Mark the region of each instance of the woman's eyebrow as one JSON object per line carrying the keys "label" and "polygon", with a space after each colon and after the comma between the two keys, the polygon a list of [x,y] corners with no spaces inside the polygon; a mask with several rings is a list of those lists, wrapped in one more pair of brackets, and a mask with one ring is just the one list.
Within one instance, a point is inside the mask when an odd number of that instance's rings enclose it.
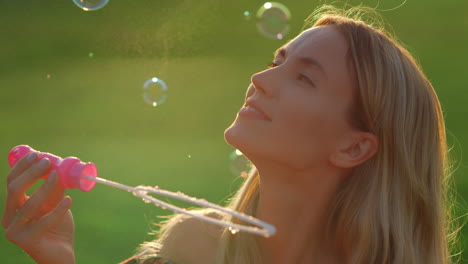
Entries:
{"label": "woman's eyebrow", "polygon": [[[308,57],[299,57],[298,60],[299,62],[308,66],[312,66],[316,68],[323,73],[323,74],[327,79],[328,77],[324,69],[324,68],[316,59]],[[286,48],[284,47],[282,47],[275,51],[275,58],[279,56],[285,58],[287,57]]]}
{"label": "woman's eyebrow", "polygon": [[278,49],[274,52],[274,57],[276,58],[278,56],[285,57],[286,53],[286,51],[285,47],[282,47]]}

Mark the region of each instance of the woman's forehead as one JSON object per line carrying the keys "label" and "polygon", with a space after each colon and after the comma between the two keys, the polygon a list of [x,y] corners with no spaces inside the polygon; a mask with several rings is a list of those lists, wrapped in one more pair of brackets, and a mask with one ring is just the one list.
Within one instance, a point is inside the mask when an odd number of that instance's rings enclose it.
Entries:
{"label": "woman's forehead", "polygon": [[275,55],[290,59],[297,62],[302,62],[306,61],[309,62],[300,64],[308,68],[314,65],[323,72],[324,80],[321,84],[328,92],[332,92],[341,98],[345,98],[350,101],[352,97],[352,88],[356,85],[353,73],[349,67],[348,58],[348,43],[344,34],[337,29],[336,26],[321,26],[314,27],[304,31],[299,35],[288,43],[276,51]]}
{"label": "woman's forehead", "polygon": [[333,26],[319,26],[317,27],[313,27],[303,31],[296,37],[289,42],[282,46],[279,50],[283,48],[286,49],[287,53],[291,53],[295,51],[300,50],[301,52],[314,49],[315,48],[323,50],[327,46],[327,50],[334,49],[341,49],[346,50],[347,48],[346,41],[343,35]]}

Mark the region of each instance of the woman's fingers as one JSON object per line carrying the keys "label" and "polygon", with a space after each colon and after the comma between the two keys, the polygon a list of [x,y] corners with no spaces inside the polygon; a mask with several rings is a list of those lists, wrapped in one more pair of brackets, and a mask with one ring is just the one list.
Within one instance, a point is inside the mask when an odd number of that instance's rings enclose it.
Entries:
{"label": "woman's fingers", "polygon": [[6,202],[5,209],[2,220],[2,225],[6,228],[11,222],[16,213],[16,209],[20,208],[26,200],[25,191],[33,185],[35,181],[45,174],[49,170],[50,163],[48,159],[44,159],[36,163],[25,170],[19,175],[13,175],[12,181],[8,184],[7,189],[7,197]]}
{"label": "woman's fingers", "polygon": [[[66,190],[65,189],[59,182],[60,181],[57,173],[55,170],[51,171],[46,183],[50,181],[53,182],[54,186],[53,188],[48,195],[48,199],[44,202],[43,206],[44,212],[41,212],[42,215],[47,213],[53,208],[54,208],[63,200],[64,196]],[[33,197],[37,194],[36,193],[41,191],[41,188],[39,188],[30,196]]]}
{"label": "woman's fingers", "polygon": [[23,172],[27,169],[33,164],[37,161],[38,157],[37,153],[33,152],[32,152],[20,159],[16,164],[10,171],[10,172],[7,177],[7,185],[11,182]]}
{"label": "woman's fingers", "polygon": [[61,221],[68,211],[70,207],[71,203],[71,198],[67,196],[51,211],[46,215],[37,220],[21,219],[23,213],[21,210],[21,215],[17,216],[18,220],[17,218],[7,229],[5,235],[8,240],[18,245],[23,248],[28,248],[30,243],[37,240],[34,238],[39,238],[43,233],[48,231],[52,227],[56,225]]}
{"label": "woman's fingers", "polygon": [[38,219],[48,212],[40,212],[46,206],[50,208],[45,208],[49,211],[56,207],[58,202],[53,205],[47,204],[48,200],[49,200],[51,195],[54,191],[56,186],[58,183],[58,178],[56,173],[52,173],[47,179],[45,183],[24,203],[20,209],[22,215],[28,218],[37,220]]}
{"label": "woman's fingers", "polygon": [[53,210],[39,220],[36,225],[33,226],[31,230],[32,235],[36,235],[39,236],[50,228],[59,224],[59,223],[63,218],[70,208],[71,206],[71,199],[69,196],[65,196],[58,204]]}
{"label": "woman's fingers", "polygon": [[50,161],[46,158],[45,158],[38,162],[37,162],[24,171],[23,173],[13,179],[8,185],[8,195],[17,195],[24,194],[36,181],[47,173],[49,169],[50,165]]}

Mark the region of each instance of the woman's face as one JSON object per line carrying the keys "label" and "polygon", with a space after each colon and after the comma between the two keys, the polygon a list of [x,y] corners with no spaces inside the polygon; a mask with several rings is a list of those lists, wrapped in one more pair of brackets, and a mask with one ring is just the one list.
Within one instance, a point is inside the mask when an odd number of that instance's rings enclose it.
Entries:
{"label": "woman's face", "polygon": [[309,29],[303,32],[293,40],[276,51],[271,67],[255,74],[251,78],[251,83],[246,94],[246,103],[240,110],[234,122],[225,132],[226,141],[244,153],[254,164],[258,161],[270,161],[279,162],[297,169],[301,169],[325,163],[330,155],[336,150],[338,145],[353,129],[349,121],[349,109],[352,103],[352,91],[355,82],[349,70],[346,55],[348,48],[346,40],[343,35],[332,26],[322,26]]}

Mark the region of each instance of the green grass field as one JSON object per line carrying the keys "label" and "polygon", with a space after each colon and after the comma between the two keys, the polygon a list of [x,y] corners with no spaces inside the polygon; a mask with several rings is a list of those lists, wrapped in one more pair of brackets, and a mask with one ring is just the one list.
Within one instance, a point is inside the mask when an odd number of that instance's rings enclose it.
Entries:
{"label": "green grass field", "polygon": [[[5,157],[0,166],[0,174],[5,178],[8,172],[7,154],[14,145],[27,144],[38,150],[51,152],[61,156],[76,156],[85,161],[93,161],[99,168],[99,176],[134,186],[142,184],[155,185],[222,204],[242,181],[231,173],[229,155],[234,149],[223,141],[223,131],[233,120],[241,105],[252,74],[263,69],[272,58],[273,51],[300,31],[304,19],[321,1],[290,0],[284,1],[292,13],[291,31],[284,40],[270,40],[259,35],[253,20],[243,18],[244,11],[255,12],[264,2],[253,0],[158,1],[154,0],[112,1],[103,9],[93,12],[84,12],[70,1],[52,0],[44,2],[26,0],[22,1],[2,1],[0,12],[1,33],[0,38],[0,157]],[[468,1],[409,0],[401,8],[381,13],[402,41],[417,58],[437,91],[445,112],[450,145],[457,170],[454,174],[458,196],[457,215],[461,216],[468,211],[468,162],[465,157],[468,147],[468,68],[466,64],[468,57]],[[152,238],[147,234],[160,217],[172,213],[142,202],[131,194],[105,186],[97,186],[90,193],[69,190],[76,227],[76,262],[89,264],[116,263],[130,256],[139,243]],[[167,102],[157,107],[145,104],[142,98],[142,84],[153,76],[163,79],[169,86]],[[5,239],[4,230],[0,228],[0,264],[34,263],[17,247]],[[465,250],[459,263],[468,263],[468,226],[460,231],[459,248]],[[399,5],[401,1],[381,0],[379,9],[389,9]],[[0,182],[0,208],[3,213],[5,198],[5,179]],[[362,1],[367,5],[376,6],[378,1]]]}

